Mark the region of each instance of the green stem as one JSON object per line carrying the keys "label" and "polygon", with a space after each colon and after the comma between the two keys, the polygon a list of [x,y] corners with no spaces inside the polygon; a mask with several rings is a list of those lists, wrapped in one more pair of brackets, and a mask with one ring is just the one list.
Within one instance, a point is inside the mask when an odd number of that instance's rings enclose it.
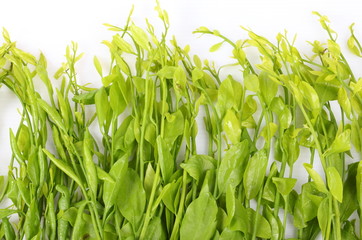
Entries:
{"label": "green stem", "polygon": [[151,211],[152,209],[155,196],[157,187],[159,182],[160,174],[160,164],[157,164],[157,166],[155,176],[153,183],[149,201],[146,212],[145,217],[144,223],[141,231],[140,238],[140,239],[144,239],[146,235],[147,228],[152,216],[151,215]]}
{"label": "green stem", "polygon": [[[222,144],[221,127],[221,122],[217,122],[218,139],[217,144],[217,151],[218,155],[217,162],[217,169],[219,169],[220,163],[221,165],[222,157]],[[217,198],[217,193],[218,187],[217,189],[217,184],[215,184],[214,191],[213,195],[214,195],[215,198]],[[218,177],[218,171],[216,171],[215,175],[216,175],[215,179],[219,178]]]}
{"label": "green stem", "polygon": [[332,206],[332,197],[330,196],[328,196],[329,200],[328,198],[329,202],[329,214],[328,218],[327,227],[326,238],[324,239],[330,239],[331,226],[331,222],[333,213]]}
{"label": "green stem", "polygon": [[150,80],[146,79],[145,88],[145,105],[144,112],[142,120],[141,135],[139,152],[140,156],[140,174],[141,182],[145,181],[144,180],[144,156],[143,152],[144,148],[144,141],[145,135],[146,121],[149,116],[148,109],[148,95],[149,81]]}
{"label": "green stem", "polygon": [[[173,240],[179,239],[178,238],[178,234],[182,217],[183,217],[183,213],[185,205],[186,194],[187,184],[187,172],[185,171],[183,171],[183,176],[182,191],[180,200],[179,207],[176,217],[174,225],[172,231],[170,239]],[[186,149],[185,158],[185,162],[187,162],[189,153],[189,151],[190,150]]]}
{"label": "green stem", "polygon": [[336,236],[335,240],[336,239],[342,239],[341,236],[341,230],[340,217],[339,206],[337,201],[334,197],[333,199],[333,203],[335,218],[335,224],[334,228]]}
{"label": "green stem", "polygon": [[[279,218],[279,209],[280,199],[281,195],[277,192],[276,192],[274,208],[274,216],[275,218]],[[283,153],[283,157],[282,164],[280,172],[279,177],[284,177],[284,174],[286,166],[286,160],[284,155]]]}
{"label": "green stem", "polygon": [[289,199],[289,195],[287,195],[284,200],[285,202],[284,213],[283,220],[282,235],[282,239],[285,239],[286,223],[287,219],[288,205]]}
{"label": "green stem", "polygon": [[[152,216],[151,215],[151,211],[152,209],[155,196],[157,187],[159,183],[160,173],[160,164],[156,162],[157,167],[156,168],[155,178],[154,179],[150,196],[150,199],[147,208],[142,229],[141,230],[140,239],[144,239],[148,226]],[[161,79],[162,89],[162,102],[161,131],[160,136],[163,137],[164,135],[164,129],[165,121],[164,123],[165,118],[164,114],[167,96],[167,88],[166,81],[165,79]]]}
{"label": "green stem", "polygon": [[307,122],[307,124],[313,136],[316,146],[316,148],[322,164],[322,166],[325,172],[326,172],[326,164],[325,159],[323,154],[321,145],[318,138],[318,134],[316,132],[312,123],[303,106],[301,105],[303,104],[298,103],[299,106],[304,117]]}
{"label": "green stem", "polygon": [[[310,163],[313,167],[314,163],[315,149],[316,148],[310,148],[310,154],[311,152],[310,159]],[[312,181],[311,180],[311,176],[309,174],[308,176],[308,182]]]}
{"label": "green stem", "polygon": [[262,189],[259,191],[258,196],[257,202],[256,211],[255,219],[253,229],[252,238],[250,239],[255,240],[256,238],[257,229],[258,227],[259,215],[261,203],[262,194],[263,190],[263,186]]}

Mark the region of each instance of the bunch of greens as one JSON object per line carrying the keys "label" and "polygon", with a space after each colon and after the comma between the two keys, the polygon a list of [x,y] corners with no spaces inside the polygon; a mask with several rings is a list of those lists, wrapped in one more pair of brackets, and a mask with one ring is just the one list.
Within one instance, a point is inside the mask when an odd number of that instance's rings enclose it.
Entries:
{"label": "bunch of greens", "polygon": [[[124,27],[106,25],[116,33],[110,41],[102,42],[110,49],[111,67],[106,71],[95,56],[94,63],[104,86],[96,89],[78,84],[75,65],[82,55],[77,53],[77,46],[74,42],[66,49],[66,61],[53,77],[62,83],[55,89],[47,73],[47,63],[43,54],[38,58],[17,48],[6,31],[2,32],[5,41],[0,50],[0,83],[12,91],[22,103],[21,121],[16,131],[10,130],[12,155],[8,176],[1,176],[0,201],[11,201],[9,207],[0,209],[0,237],[7,239],[271,239],[285,239],[285,233],[294,231],[297,239],[314,239],[321,233],[324,239],[358,239],[356,220],[362,211],[362,165],[358,160],[347,166],[346,160],[351,158],[351,145],[360,154],[362,147],[362,81],[355,77],[336,41],[336,33],[331,29],[327,17],[319,15],[321,24],[330,38],[324,43],[312,42],[314,56],[304,57],[285,34],[278,34],[276,44],[246,29],[249,39],[233,42],[216,30],[200,27],[195,33],[214,35],[222,41],[209,49],[215,51],[225,44],[231,45],[234,62],[217,69],[209,60],[201,61],[197,55],[190,56],[190,46],[180,47],[175,38],[167,39],[169,24],[167,13],[157,5],[156,9],[164,26],[164,32],[158,37],[149,21],[145,30],[136,26],[129,17]],[[197,147],[198,121],[201,117],[207,133],[208,154],[201,154]],[[296,161],[302,161],[309,176],[301,185],[301,189],[295,189],[296,182],[304,180],[294,178],[293,169]],[[362,48],[355,36],[351,25],[351,35],[347,45],[355,55],[362,57]],[[229,65],[240,68],[242,81],[237,81],[230,75],[222,80],[221,71],[227,71]],[[252,64],[244,50],[250,47],[257,48],[261,63]],[[33,85],[39,79],[47,88],[47,96]],[[313,167],[315,159],[321,163],[324,172],[321,176]],[[310,151],[310,159],[299,158],[300,151]],[[332,105],[340,107],[338,113]]]}

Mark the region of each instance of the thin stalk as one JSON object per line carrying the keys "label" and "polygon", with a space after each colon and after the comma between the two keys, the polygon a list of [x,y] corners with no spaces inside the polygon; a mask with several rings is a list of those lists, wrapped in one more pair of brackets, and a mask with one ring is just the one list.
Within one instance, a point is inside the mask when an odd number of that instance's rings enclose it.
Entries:
{"label": "thin stalk", "polygon": [[206,127],[208,131],[208,154],[209,156],[213,156],[213,138],[211,122],[210,112],[208,106],[205,106],[206,117],[206,121],[207,127]]}
{"label": "thin stalk", "polygon": [[[314,163],[315,149],[316,148],[310,148],[310,154],[311,152],[310,159],[310,163],[313,167]],[[312,181],[311,180],[311,176],[309,174],[308,176],[308,182]]]}
{"label": "thin stalk", "polygon": [[260,116],[257,124],[255,130],[253,140],[253,141],[255,144],[259,135],[259,131],[261,127],[261,126],[264,116],[265,112],[264,114],[264,109],[263,109]]}
{"label": "thin stalk", "polygon": [[140,239],[144,239],[146,235],[146,230],[147,232],[148,225],[152,217],[151,215],[151,211],[153,206],[153,204],[155,197],[157,187],[159,182],[160,176],[160,164],[157,164],[155,176],[153,183],[149,201],[146,212],[145,217],[145,218],[142,229],[141,228]]}
{"label": "thin stalk", "polygon": [[[250,239],[254,240],[256,239],[256,235],[259,218],[260,207],[261,203],[262,192],[264,191],[264,186],[262,186],[259,192],[256,209],[256,213],[255,218],[252,236],[252,238]],[[267,111],[266,106],[263,104],[261,96],[258,93],[258,98],[260,99],[262,103],[261,105],[265,114],[266,126],[268,126],[272,119],[271,113]],[[271,133],[269,128],[267,128],[267,133],[268,139],[266,140],[265,147],[267,151],[267,156],[269,159],[271,147],[270,149],[271,141]]]}
{"label": "thin stalk", "polygon": [[259,215],[261,203],[262,194],[263,190],[264,187],[261,187],[263,188],[259,191],[258,196],[256,209],[255,220],[253,228],[253,231],[251,239],[254,240],[256,239],[256,235],[258,226]]}
{"label": "thin stalk", "polygon": [[[182,191],[180,200],[179,207],[174,224],[171,234],[170,240],[174,240],[178,239],[179,230],[181,221],[183,216],[183,211],[184,211],[186,195],[187,185],[187,172],[185,171],[183,171],[182,187]],[[189,154],[189,150],[187,149],[186,148],[185,158],[185,162],[187,162]]]}
{"label": "thin stalk", "polygon": [[[281,195],[277,192],[276,193],[274,204],[274,216],[275,218],[279,218],[279,209],[280,199]],[[286,160],[284,156],[283,154],[283,157],[282,164],[280,172],[279,177],[283,177],[284,175],[285,170],[286,166]]]}
{"label": "thin stalk", "polygon": [[327,228],[326,237],[325,239],[330,239],[331,229],[331,224],[332,218],[331,216],[333,215],[332,204],[332,200],[331,196],[328,196],[329,200],[328,198],[329,204],[329,215],[327,224]]}
{"label": "thin stalk", "polygon": [[[156,162],[155,162],[157,166],[156,168],[156,172],[154,180],[152,186],[150,197],[145,215],[143,226],[141,230],[140,239],[144,238],[150,221],[152,216],[151,215],[151,211],[152,209],[155,196],[157,187],[159,183],[160,175],[160,164]],[[163,114],[165,110],[165,106],[167,97],[167,88],[166,81],[165,79],[161,79],[162,85],[162,107],[161,128],[161,132],[160,136],[163,137],[164,135],[165,116]]]}
{"label": "thin stalk", "polygon": [[144,112],[142,120],[141,135],[139,152],[140,156],[140,174],[141,182],[145,181],[144,180],[144,155],[143,153],[145,136],[146,120],[147,120],[149,116],[148,109],[148,95],[149,81],[150,80],[146,79],[145,88],[145,103]]}
{"label": "thin stalk", "polygon": [[324,171],[326,171],[326,164],[325,159],[323,154],[321,145],[318,138],[318,135],[315,130],[312,123],[303,106],[301,106],[303,105],[298,103],[299,106],[304,117],[307,122],[307,124],[313,136],[316,146],[316,148],[318,152]]}
{"label": "thin stalk", "polygon": [[[220,163],[221,165],[222,157],[222,144],[221,127],[221,122],[219,121],[216,123],[217,125],[218,138],[217,145],[217,163],[217,169],[219,169]],[[216,197],[217,196],[217,192],[218,188],[217,189],[217,184],[215,184],[214,191],[213,195]],[[218,171],[216,171],[216,180],[218,177]]]}
{"label": "thin stalk", "polygon": [[282,235],[282,239],[285,239],[286,224],[287,220],[288,204],[289,199],[289,195],[287,195],[284,200],[285,200],[284,214],[283,219]]}
{"label": "thin stalk", "polygon": [[333,203],[335,220],[335,224],[334,228],[336,236],[335,240],[336,239],[342,239],[341,236],[341,230],[340,217],[339,206],[337,201],[333,196]]}

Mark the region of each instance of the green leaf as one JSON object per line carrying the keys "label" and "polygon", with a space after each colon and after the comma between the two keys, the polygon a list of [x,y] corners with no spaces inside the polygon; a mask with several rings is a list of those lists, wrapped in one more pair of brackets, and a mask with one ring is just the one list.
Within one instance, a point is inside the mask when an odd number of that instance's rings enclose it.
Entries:
{"label": "green leaf", "polygon": [[233,231],[227,228],[225,228],[221,234],[219,238],[219,240],[238,240],[243,239],[242,233],[239,231]]}
{"label": "green leaf", "polygon": [[[117,65],[122,72],[129,76],[131,75],[131,70],[125,59],[118,54],[113,52],[114,59],[116,60]],[[104,79],[105,77],[102,79],[102,82],[104,82],[104,84],[106,87],[108,83],[109,84],[114,81],[117,75],[113,74],[112,74],[108,76],[106,76],[110,78],[110,80],[107,79],[107,80]]]}
{"label": "green leaf", "polygon": [[166,231],[165,233],[164,225],[162,222],[160,217],[153,217],[148,226],[147,229],[144,240],[152,240],[156,239],[161,240],[166,240],[167,238]]}
{"label": "green leaf", "polygon": [[324,193],[328,193],[328,191],[322,178],[314,169],[313,171],[313,166],[309,164],[305,163],[303,165],[309,174],[310,176],[313,180],[317,189],[322,192]]}
{"label": "green leaf", "polygon": [[267,73],[263,71],[263,72],[260,73],[259,78],[259,83],[260,93],[264,102],[268,105],[270,105],[273,99],[276,95],[278,91],[278,84],[271,79]]}
{"label": "green leaf", "polygon": [[357,199],[359,204],[360,208],[362,207],[362,161],[359,161],[357,169],[356,180]]}
{"label": "green leaf", "polygon": [[340,175],[335,167],[328,167],[327,170],[327,180],[328,186],[333,197],[337,199],[340,202],[342,202],[343,196],[343,185],[342,180]]}
{"label": "green leaf", "polygon": [[192,80],[193,82],[197,82],[197,80],[202,79],[204,77],[204,73],[201,69],[196,67],[196,69],[195,67],[192,71]]}
{"label": "green leaf", "polygon": [[321,107],[320,100],[316,91],[311,85],[306,82],[302,81],[301,81],[298,86],[298,87],[300,90],[304,100],[303,101],[304,105],[311,111],[314,117],[318,116],[321,110]]}
{"label": "green leaf", "polygon": [[300,145],[297,138],[300,129],[294,129],[294,126],[289,127],[282,136],[282,146],[283,150],[287,153],[287,162],[289,166],[292,166],[298,159],[300,152]]}
{"label": "green leaf", "polygon": [[203,177],[207,170],[211,169],[215,169],[216,165],[216,160],[213,158],[209,156],[205,155],[194,155],[190,157],[186,163],[182,163],[180,166],[193,178],[198,182],[203,180]]}
{"label": "green leaf", "polygon": [[105,126],[108,114],[108,112],[110,109],[108,101],[108,96],[106,91],[104,87],[101,87],[97,92],[95,96],[96,111],[98,119],[99,124],[101,129]]}
{"label": "green leaf", "polygon": [[301,203],[302,210],[305,222],[306,221],[307,222],[316,217],[317,215],[317,210],[319,206],[320,202],[324,199],[318,194],[320,194],[318,190],[313,182],[310,182],[306,183],[302,186]]}
{"label": "green leaf", "polygon": [[253,97],[254,96],[250,95],[246,97],[241,113],[242,114],[241,116],[242,126],[246,125],[245,124],[245,122],[254,122],[252,128],[255,128],[256,125],[254,120],[253,115],[257,110],[257,103]]}
{"label": "green leaf", "polygon": [[193,60],[197,68],[202,69],[202,64],[201,60],[198,55],[194,55],[193,58]]}
{"label": "green leaf", "polygon": [[289,194],[293,189],[297,181],[297,179],[293,178],[285,178],[273,177],[272,180],[274,184],[275,184],[278,191],[278,192],[284,196],[290,195]]}
{"label": "green leaf", "polygon": [[216,220],[218,210],[216,202],[212,195],[208,193],[203,193],[189,205],[183,218],[180,230],[180,240],[190,240],[209,239],[213,236],[216,229]]}
{"label": "green leaf", "polygon": [[350,51],[355,55],[360,57],[362,56],[360,51],[358,47],[356,46],[356,42],[353,36],[349,37],[349,38],[347,42],[347,45]]}
{"label": "green leaf", "polygon": [[219,87],[218,91],[218,95],[217,106],[220,112],[220,116],[223,117],[224,114],[227,109],[231,109],[233,107],[234,103],[234,93],[233,89],[232,80],[231,78],[226,78],[221,84]]}
{"label": "green leaf", "polygon": [[173,145],[177,137],[184,133],[184,117],[181,111],[179,110],[174,113],[170,114],[167,113],[166,116],[165,127],[164,136],[163,140],[169,145]]}
{"label": "green leaf", "polygon": [[226,186],[230,185],[235,188],[241,182],[244,172],[246,166],[246,160],[249,154],[249,145],[247,139],[233,146],[227,151],[223,157],[218,170],[217,180],[219,192],[222,193],[225,191]]}
{"label": "green leaf", "polygon": [[178,66],[175,71],[173,77],[173,87],[177,95],[177,96],[181,96],[185,95],[186,82],[187,82],[186,74],[184,70],[181,66]]}
{"label": "green leaf", "polygon": [[51,82],[48,76],[48,73],[46,69],[47,67],[47,63],[44,55],[41,52],[38,63],[36,67],[36,69],[37,73],[42,81],[43,81],[46,86],[50,96],[51,98],[53,94],[53,87]]}
{"label": "green leaf", "polygon": [[99,90],[95,90],[80,94],[79,95],[75,95],[72,99],[73,101],[77,103],[81,103],[87,105],[91,105],[95,103],[95,96],[98,91]]}
{"label": "green leaf", "polygon": [[16,143],[18,147],[18,150],[24,154],[26,156],[27,156],[31,149],[31,142],[29,132],[30,132],[28,127],[26,125],[22,124],[21,125],[19,128],[19,131],[18,136],[16,140]]}
{"label": "green leaf", "polygon": [[111,168],[109,174],[114,180],[114,183],[107,181],[104,182],[103,196],[103,200],[105,205],[105,211],[108,211],[118,200],[119,193],[126,175],[128,167],[128,154],[124,154],[121,158],[117,160]]}
{"label": "green leaf", "polygon": [[16,239],[16,237],[14,229],[12,225],[7,217],[3,218],[2,217],[2,221],[4,228],[5,234],[4,232],[5,238],[6,239]]}
{"label": "green leaf", "polygon": [[352,108],[350,100],[348,97],[346,90],[342,87],[341,87],[338,92],[338,102],[342,108],[346,115],[348,119],[351,119],[351,114]]}
{"label": "green leaf", "polygon": [[177,68],[174,66],[165,66],[160,70],[158,71],[157,75],[161,78],[172,79],[174,76],[174,74]]}
{"label": "green leaf", "polygon": [[327,45],[328,47],[328,51],[334,56],[338,57],[341,53],[340,47],[335,41],[328,39]]}
{"label": "green leaf", "polygon": [[360,239],[356,236],[356,230],[354,226],[355,226],[355,220],[351,220],[353,221],[347,221],[345,222],[341,233],[342,237],[342,239],[347,240],[356,240]]}
{"label": "green leaf", "polygon": [[58,101],[58,103],[60,110],[61,116],[62,118],[66,129],[70,129],[72,127],[70,127],[73,123],[73,114],[70,106],[69,101],[66,97],[65,99],[63,95],[58,89],[56,89]]}
{"label": "green leaf", "polygon": [[258,77],[254,74],[249,74],[245,76],[244,81],[245,88],[248,90],[256,93],[259,92],[259,81]]}
{"label": "green leaf", "polygon": [[279,116],[279,123],[281,128],[283,129],[287,129],[290,125],[292,121],[292,116],[290,110],[288,108],[284,108],[284,109]]}
{"label": "green leaf", "polygon": [[80,186],[82,187],[83,185],[82,181],[69,165],[65,162],[54,157],[55,156],[48,151],[49,150],[43,149],[43,151],[52,162],[61,170],[66,174]]}
{"label": "green leaf", "polygon": [[169,182],[174,170],[175,164],[173,157],[170,152],[168,148],[167,143],[160,137],[162,136],[158,136],[156,140],[157,144],[157,149],[159,162],[161,170],[163,180],[166,184],[169,183]]}
{"label": "green leaf", "polygon": [[[134,53],[132,46],[126,41],[118,34],[117,34],[113,36],[113,43],[122,51],[128,53],[132,53],[130,54]],[[147,39],[147,36],[146,37]]]}
{"label": "green leaf", "polygon": [[110,88],[109,95],[110,102],[109,102],[115,116],[117,116],[121,114],[125,109],[127,106],[127,104],[124,98],[120,88],[118,84],[116,83],[114,84],[112,84]]}
{"label": "green leaf", "polygon": [[326,238],[326,234],[328,230],[328,224],[329,220],[331,217],[329,213],[329,199],[327,198],[325,198],[321,203],[318,208],[318,214],[317,212],[318,221],[323,237]]}
{"label": "green leaf", "polygon": [[83,202],[82,202],[77,211],[77,214],[75,219],[74,226],[72,234],[72,239],[81,239],[83,238],[85,233],[86,233],[85,229],[85,225],[86,223],[83,218],[85,206],[87,205],[87,202],[85,201]]}
{"label": "green leaf", "polygon": [[93,152],[92,154],[93,148],[93,141],[89,131],[85,131],[85,137],[83,141],[83,145],[84,161],[85,174],[88,184],[89,187],[95,196],[97,195],[98,179],[96,166],[93,160]]}
{"label": "green leaf", "polygon": [[264,127],[260,133],[260,137],[261,135],[265,140],[266,142],[270,142],[271,140],[274,136],[278,128],[278,125],[273,122],[270,122],[265,126]]}
{"label": "green leaf", "polygon": [[346,220],[351,216],[354,211],[358,209],[359,206],[358,203],[356,188],[356,179],[358,163],[357,161],[356,163],[350,164],[348,168],[348,173],[347,178],[344,182],[343,187],[343,200],[340,206],[341,220],[341,221],[345,221]]}
{"label": "green leaf", "polygon": [[29,53],[25,52],[24,51],[14,47],[14,48],[11,49],[14,55],[20,58],[26,62],[32,65],[36,66],[36,60],[34,56]]}
{"label": "green leaf", "polygon": [[132,225],[134,229],[138,229],[141,220],[143,215],[146,203],[146,194],[143,188],[142,183],[137,173],[133,169],[129,168],[119,188],[119,196],[117,200],[117,205],[119,209],[122,214]]}
{"label": "green leaf", "polygon": [[103,76],[102,71],[102,67],[99,60],[96,56],[94,56],[93,61],[95,67],[97,71],[101,77]]}
{"label": "green leaf", "polygon": [[267,166],[268,160],[265,148],[255,153],[250,159],[245,170],[243,184],[245,191],[245,195],[247,199],[252,199],[256,197],[261,188],[263,184]]}
{"label": "green leaf", "polygon": [[239,120],[232,109],[228,109],[223,119],[222,124],[224,130],[226,134],[230,140],[233,144],[238,144],[236,143],[240,142],[241,134],[241,125]]}
{"label": "green leaf", "polygon": [[214,44],[214,45],[210,47],[209,51],[211,52],[215,52],[216,51],[221,47],[224,42],[223,40],[222,42],[220,42],[216,44]]}
{"label": "green leaf", "polygon": [[152,191],[153,183],[153,182],[155,178],[155,172],[153,168],[151,163],[148,163],[146,171],[143,185],[148,199]]}
{"label": "green leaf", "polygon": [[18,210],[6,209],[0,209],[0,219],[6,218],[10,216],[19,212]]}
{"label": "green leaf", "polygon": [[323,82],[316,82],[314,86],[315,90],[317,93],[321,102],[321,105],[323,105],[327,102],[330,101],[337,100],[338,92],[339,88],[340,90],[339,86],[329,83]]}
{"label": "green leaf", "polygon": [[67,132],[67,131],[64,124],[62,119],[59,114],[56,110],[56,109],[52,107],[47,103],[43,100],[39,98],[37,100],[38,105],[48,114],[48,115],[58,128],[65,132]]}
{"label": "green leaf", "polygon": [[28,162],[27,170],[28,176],[34,185],[37,186],[40,184],[40,178],[39,180],[40,175],[40,171],[38,159],[38,151],[36,151],[33,147],[31,154],[29,155]]}
{"label": "green leaf", "polygon": [[350,129],[347,129],[341,133],[337,135],[330,147],[325,151],[324,155],[328,156],[335,153],[340,153],[345,152],[350,150],[351,146],[350,141],[351,143],[351,133]]}
{"label": "green leaf", "polygon": [[24,229],[26,239],[31,239],[35,236],[37,235],[40,230],[40,217],[38,209],[38,200],[34,198],[33,200],[32,200],[27,212],[26,213],[24,225],[23,227]]}
{"label": "green leaf", "polygon": [[20,192],[21,197],[28,206],[31,204],[31,197],[29,188],[29,184],[26,182],[21,180],[22,179],[18,179],[20,178],[16,179],[16,183],[18,188]]}
{"label": "green leaf", "polygon": [[[246,208],[242,205],[240,201],[236,201],[235,214],[230,224],[230,229],[234,231],[238,230],[239,231],[243,232],[245,234],[252,234],[254,229],[254,227],[255,223],[257,227],[256,232],[256,236],[258,237],[267,239],[271,237],[271,230],[269,222],[261,215],[254,210],[250,208]],[[258,214],[258,222],[255,221],[256,214]]]}
{"label": "green leaf", "polygon": [[230,185],[228,185],[226,192],[226,207],[228,218],[228,222],[230,223],[235,213],[235,207],[236,209],[235,202],[235,188],[234,188]]}
{"label": "green leaf", "polygon": [[106,172],[103,169],[96,165],[96,169],[97,175],[99,180],[106,181],[113,183],[115,183],[114,179]]}
{"label": "green leaf", "polygon": [[[180,190],[181,182],[182,178],[181,177],[176,181],[174,181],[168,184],[163,188],[162,192],[159,197],[161,197],[162,200],[165,205],[172,213],[177,214],[177,209],[178,203],[180,199],[180,195],[181,191]],[[156,204],[155,202],[154,206],[154,208]]]}
{"label": "green leaf", "polygon": [[279,226],[283,225],[279,219],[280,218],[275,218],[271,209],[269,208],[271,207],[266,206],[264,210],[264,214],[263,215],[265,216],[269,223],[271,228],[271,240],[276,240],[280,239],[280,235],[281,230]]}
{"label": "green leaf", "polygon": [[149,44],[148,37],[147,35],[142,28],[138,27],[134,25],[131,25],[130,28],[130,30],[132,37],[137,44],[142,48],[145,50],[149,50],[150,49]]}
{"label": "green leaf", "polygon": [[236,47],[238,48],[234,48],[232,52],[233,53],[233,57],[237,59],[240,65],[244,65],[246,62],[246,54],[244,50],[240,47]]}

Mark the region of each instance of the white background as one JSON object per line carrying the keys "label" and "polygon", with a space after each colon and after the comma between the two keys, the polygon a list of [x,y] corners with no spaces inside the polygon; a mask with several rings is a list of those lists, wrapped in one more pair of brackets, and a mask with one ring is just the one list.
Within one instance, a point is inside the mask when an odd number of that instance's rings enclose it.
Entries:
{"label": "white background", "polygon": [[[310,53],[310,48],[306,41],[318,40],[323,42],[327,37],[319,25],[318,18],[312,14],[312,10],[328,16],[332,23],[332,27],[339,35],[339,42],[343,49],[349,36],[348,26],[355,21],[356,35],[362,39],[362,2],[357,0],[300,0],[296,1],[290,0],[160,0],[161,7],[168,11],[171,27],[171,34],[175,35],[180,45],[190,44],[192,53],[197,54],[202,58],[207,58],[216,62],[218,66],[230,62],[228,48],[221,48],[221,53],[209,53],[208,48],[217,41],[211,37],[201,37],[191,33],[198,27],[205,26],[211,29],[217,29],[233,40],[246,38],[246,33],[240,29],[240,25],[250,28],[257,33],[274,40],[277,33],[287,29],[291,37],[297,33],[297,46],[306,54]],[[54,73],[64,60],[65,47],[72,41],[78,42],[80,52],[84,52],[85,56],[78,65],[78,76],[83,83],[90,82],[100,86],[100,80],[93,66],[92,59],[95,54],[107,66],[108,54],[107,48],[100,43],[103,40],[110,40],[113,33],[108,31],[102,24],[109,23],[114,25],[123,26],[133,3],[135,7],[133,19],[138,26],[145,26],[145,17],[156,26],[160,26],[157,14],[153,9],[156,1],[145,0],[121,1],[112,0],[92,1],[64,0],[60,1],[38,0],[2,0],[0,6],[0,27],[5,27],[9,32],[13,41],[17,42],[18,47],[37,56],[42,52],[47,56],[50,76]],[[0,174],[7,174],[7,165],[11,157],[9,142],[9,128],[17,129],[19,115],[16,109],[20,107],[16,99],[4,86],[0,91]],[[346,53],[357,76],[362,76],[362,60],[353,57]],[[304,175],[304,170],[297,168],[296,173],[299,177]]]}

